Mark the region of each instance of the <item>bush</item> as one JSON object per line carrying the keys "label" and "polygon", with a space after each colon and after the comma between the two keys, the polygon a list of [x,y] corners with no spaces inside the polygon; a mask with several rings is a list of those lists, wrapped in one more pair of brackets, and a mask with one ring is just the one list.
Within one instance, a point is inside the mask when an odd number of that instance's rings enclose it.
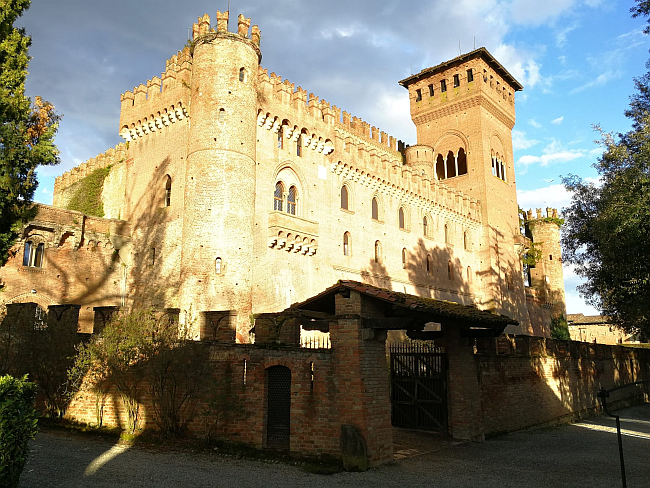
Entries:
{"label": "bush", "polygon": [[27,375],[20,379],[9,376],[1,376],[0,381],[0,488],[11,488],[18,487],[20,475],[26,463],[28,450],[28,441],[36,436],[37,428],[37,415],[34,406],[34,397],[36,390],[36,384],[27,381]]}
{"label": "bush", "polygon": [[563,340],[570,340],[570,335],[568,327],[568,323],[564,315],[560,314],[552,318],[550,331],[552,339]]}

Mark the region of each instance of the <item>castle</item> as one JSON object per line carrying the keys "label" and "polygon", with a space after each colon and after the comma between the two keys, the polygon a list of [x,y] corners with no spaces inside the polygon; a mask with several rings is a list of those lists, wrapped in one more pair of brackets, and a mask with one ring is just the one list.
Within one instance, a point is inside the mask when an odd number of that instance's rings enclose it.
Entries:
{"label": "castle", "polygon": [[[206,13],[193,27],[191,43],[168,60],[163,73],[122,94],[119,132],[125,142],[56,178],[53,206],[39,205],[37,217],[26,226],[0,276],[5,288],[4,303],[35,303],[38,310],[63,303],[78,306],[80,331],[92,332],[117,308],[145,305],[180,314],[190,310],[197,315],[196,338],[250,341],[251,315],[278,311],[318,294],[341,279],[354,280],[405,293],[461,303],[507,315],[520,323],[506,332],[547,336],[551,314],[565,311],[557,211],[525,215],[528,237],[521,233],[516,191],[511,132],[515,122],[514,93],[523,88],[486,49],[480,48],[399,81],[408,92],[412,119],[417,129],[417,144],[408,145],[261,67],[260,30],[241,14],[237,20],[237,32],[228,32],[228,12],[218,12],[215,24]],[[525,286],[521,256],[530,250],[533,241],[540,257],[530,272],[530,286]],[[225,320],[229,327],[211,327]]]}

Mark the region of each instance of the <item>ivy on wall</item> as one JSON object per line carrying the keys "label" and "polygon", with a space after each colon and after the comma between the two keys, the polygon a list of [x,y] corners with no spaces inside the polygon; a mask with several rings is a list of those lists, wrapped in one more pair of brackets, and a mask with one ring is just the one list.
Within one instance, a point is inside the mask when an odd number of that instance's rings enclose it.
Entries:
{"label": "ivy on wall", "polygon": [[104,168],[100,168],[95,170],[84,178],[74,183],[69,190],[73,193],[66,207],[69,210],[75,210],[91,216],[104,217],[104,210],[101,196],[105,179],[110,172],[111,166]]}

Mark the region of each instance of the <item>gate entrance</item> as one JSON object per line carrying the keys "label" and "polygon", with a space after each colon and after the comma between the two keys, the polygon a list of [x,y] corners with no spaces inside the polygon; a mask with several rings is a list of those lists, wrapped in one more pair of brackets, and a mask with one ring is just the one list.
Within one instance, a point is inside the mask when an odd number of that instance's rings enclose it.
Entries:
{"label": "gate entrance", "polygon": [[291,385],[291,370],[284,366],[274,366],[267,369],[267,414],[266,447],[272,449],[285,450],[289,450],[290,446]]}
{"label": "gate entrance", "polygon": [[447,434],[447,416],[446,357],[443,348],[425,344],[394,343],[389,345],[391,378],[391,417],[393,426],[427,430],[436,430]]}

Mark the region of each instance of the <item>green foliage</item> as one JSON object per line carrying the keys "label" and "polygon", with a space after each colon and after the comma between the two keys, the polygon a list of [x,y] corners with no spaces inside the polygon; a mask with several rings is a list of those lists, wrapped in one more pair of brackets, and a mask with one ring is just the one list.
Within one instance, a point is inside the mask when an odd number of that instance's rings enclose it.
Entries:
{"label": "green foliage", "polygon": [[58,152],[54,144],[54,137],[58,127],[59,116],[55,113],[53,105],[37,97],[33,100],[25,96],[25,82],[29,58],[28,51],[32,39],[26,35],[24,29],[15,28],[13,24],[30,5],[30,0],[2,0],[0,12],[0,266],[6,262],[9,249],[13,246],[23,222],[28,221],[34,193],[37,187],[36,168],[40,165],[50,165],[59,163]]}
{"label": "green foliage", "polygon": [[103,217],[104,213],[103,202],[101,197],[105,179],[110,172],[111,166],[104,168],[100,168],[95,170],[84,178],[73,184],[71,189],[73,193],[67,205],[66,209],[78,211],[90,216]]}
{"label": "green foliage", "polygon": [[522,263],[527,267],[534,267],[539,260],[541,259],[542,255],[541,246],[537,243],[531,241],[531,246],[521,257]]}
{"label": "green foliage", "polygon": [[28,452],[28,441],[37,434],[37,416],[34,406],[34,398],[36,390],[36,384],[27,381],[27,376],[20,379],[8,375],[0,377],[0,488],[18,488],[20,475],[26,463]]}
{"label": "green foliage", "polygon": [[126,411],[128,420],[127,433],[134,434],[140,427],[140,404],[144,393],[152,399],[156,423],[167,436],[179,436],[183,434],[189,421],[193,418],[197,401],[211,375],[208,365],[208,348],[203,344],[189,340],[187,327],[182,327],[168,314],[158,314],[151,310],[145,309],[118,314],[107,324],[101,334],[95,337],[87,344],[79,347],[76,362],[69,372],[72,384],[80,385],[83,378],[93,384],[95,391],[103,394],[113,385],[118,391]]}
{"label": "green foliage", "polygon": [[545,217],[541,219],[536,220],[539,221],[550,223],[554,223],[560,227],[564,224],[565,220],[565,219],[557,217]]}
{"label": "green foliage", "polygon": [[552,339],[563,340],[570,340],[570,335],[568,327],[568,323],[564,314],[560,314],[552,318],[550,331]]}

